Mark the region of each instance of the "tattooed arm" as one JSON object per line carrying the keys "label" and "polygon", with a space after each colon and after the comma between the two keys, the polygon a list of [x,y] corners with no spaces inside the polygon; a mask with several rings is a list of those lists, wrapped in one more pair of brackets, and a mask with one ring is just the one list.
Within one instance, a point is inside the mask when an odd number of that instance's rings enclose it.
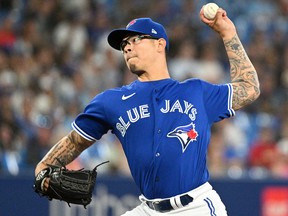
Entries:
{"label": "tattooed arm", "polygon": [[257,74],[255,69],[249,58],[246,53],[237,35],[233,35],[235,36],[227,40],[223,39],[224,43],[226,49],[230,64],[230,71],[231,79],[233,87],[233,98],[232,105],[234,110],[237,110],[248,104],[252,103],[253,101],[257,99],[260,94],[259,83]]}
{"label": "tattooed arm", "polygon": [[73,131],[71,131],[68,135],[62,138],[58,143],[54,145],[51,149],[38,164],[36,167],[35,171],[35,175],[36,175],[42,170],[48,166],[45,164],[60,165],[56,158],[57,158],[66,165],[68,164],[78,157],[82,151],[83,151],[94,143],[94,142],[89,141],[80,136],[77,132]]}
{"label": "tattooed arm", "polygon": [[260,94],[260,90],[258,78],[256,71],[240,41],[238,37],[236,29],[233,23],[227,16],[226,11],[220,8],[217,12],[215,20],[209,20],[204,17],[203,8],[200,12],[200,17],[203,22],[208,25],[222,37],[227,54],[230,64],[230,72],[231,80],[233,88],[233,97],[232,106],[235,111],[250,103],[257,99]]}

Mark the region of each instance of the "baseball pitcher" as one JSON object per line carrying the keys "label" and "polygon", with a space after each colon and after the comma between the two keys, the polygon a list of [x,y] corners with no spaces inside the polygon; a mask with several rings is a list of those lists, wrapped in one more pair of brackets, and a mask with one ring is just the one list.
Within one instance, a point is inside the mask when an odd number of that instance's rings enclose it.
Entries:
{"label": "baseball pitcher", "polygon": [[[73,130],[56,144],[38,164],[35,171],[36,178],[35,183],[35,191],[44,195],[53,190],[54,184],[60,181],[59,172],[66,170],[65,165],[71,162],[84,150],[101,139],[102,135],[111,130],[118,138],[122,145],[133,177],[141,192],[140,198],[141,204],[122,216],[163,216],[167,215],[196,216],[223,216],[227,215],[226,209],[219,196],[209,183],[209,173],[207,169],[206,156],[210,138],[212,124],[235,115],[235,111],[254,101],[260,94],[257,74],[244,49],[237,35],[236,28],[223,9],[218,7],[216,15],[213,19],[206,19],[202,8],[200,12],[200,19],[220,35],[223,41],[230,64],[231,76],[231,82],[226,84],[213,84],[197,79],[189,79],[182,82],[171,79],[168,69],[166,55],[169,50],[169,39],[163,26],[149,18],[140,18],[132,20],[125,28],[115,29],[108,36],[108,43],[114,48],[122,53],[127,66],[132,73],[137,75],[138,79],[130,84],[122,87],[107,90],[95,96],[82,113],[80,113],[72,124]],[[60,197],[54,194],[53,198],[71,201],[66,194]],[[90,186],[90,178],[87,173],[83,178],[85,183]],[[83,204],[82,202],[72,199],[72,203]],[[89,204],[89,197],[84,204]]]}

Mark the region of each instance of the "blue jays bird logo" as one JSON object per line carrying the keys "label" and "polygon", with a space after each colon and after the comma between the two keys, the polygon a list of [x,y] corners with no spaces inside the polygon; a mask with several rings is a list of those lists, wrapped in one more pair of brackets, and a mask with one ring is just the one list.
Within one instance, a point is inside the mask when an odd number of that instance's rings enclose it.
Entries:
{"label": "blue jays bird logo", "polygon": [[187,148],[190,142],[195,141],[198,136],[198,132],[195,129],[195,124],[191,123],[191,124],[184,126],[180,126],[176,128],[172,131],[167,134],[167,137],[174,137],[178,138],[178,139],[181,143],[182,147],[182,151],[184,154],[184,152]]}

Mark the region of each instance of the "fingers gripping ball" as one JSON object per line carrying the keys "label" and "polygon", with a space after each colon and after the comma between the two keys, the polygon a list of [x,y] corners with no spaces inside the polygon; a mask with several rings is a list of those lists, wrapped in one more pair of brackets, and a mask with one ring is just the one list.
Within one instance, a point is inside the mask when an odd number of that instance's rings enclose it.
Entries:
{"label": "fingers gripping ball", "polygon": [[219,7],[216,3],[209,3],[205,5],[204,4],[203,9],[204,15],[206,18],[211,20],[215,18],[217,11]]}
{"label": "fingers gripping ball", "polygon": [[[92,170],[83,170],[85,169],[77,170],[68,170],[65,166],[61,166],[49,165],[49,167],[43,170],[36,176],[35,181],[34,188],[35,192],[42,196],[46,196],[49,200],[56,199],[65,201],[68,203],[83,205],[85,208],[90,203],[92,199],[92,195],[96,181],[97,172],[96,168],[104,163],[101,163]],[[45,178],[49,178],[49,186],[45,192],[43,188],[43,183],[45,180]]]}

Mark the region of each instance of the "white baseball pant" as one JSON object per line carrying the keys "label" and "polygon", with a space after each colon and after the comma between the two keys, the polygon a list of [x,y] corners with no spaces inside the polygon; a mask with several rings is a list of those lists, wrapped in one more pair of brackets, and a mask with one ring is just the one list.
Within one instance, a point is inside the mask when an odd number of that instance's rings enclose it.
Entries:
{"label": "white baseball pant", "polygon": [[182,206],[179,197],[185,194],[183,194],[173,197],[169,198],[171,205],[173,208],[171,211],[161,212],[155,210],[149,207],[146,203],[146,201],[162,202],[160,201],[163,199],[147,200],[142,194],[139,198],[142,203],[135,208],[123,214],[122,216],[163,216],[167,215],[182,216],[227,216],[227,214],[225,206],[217,193],[208,182],[207,182],[197,188],[185,193],[194,199],[187,206]]}

